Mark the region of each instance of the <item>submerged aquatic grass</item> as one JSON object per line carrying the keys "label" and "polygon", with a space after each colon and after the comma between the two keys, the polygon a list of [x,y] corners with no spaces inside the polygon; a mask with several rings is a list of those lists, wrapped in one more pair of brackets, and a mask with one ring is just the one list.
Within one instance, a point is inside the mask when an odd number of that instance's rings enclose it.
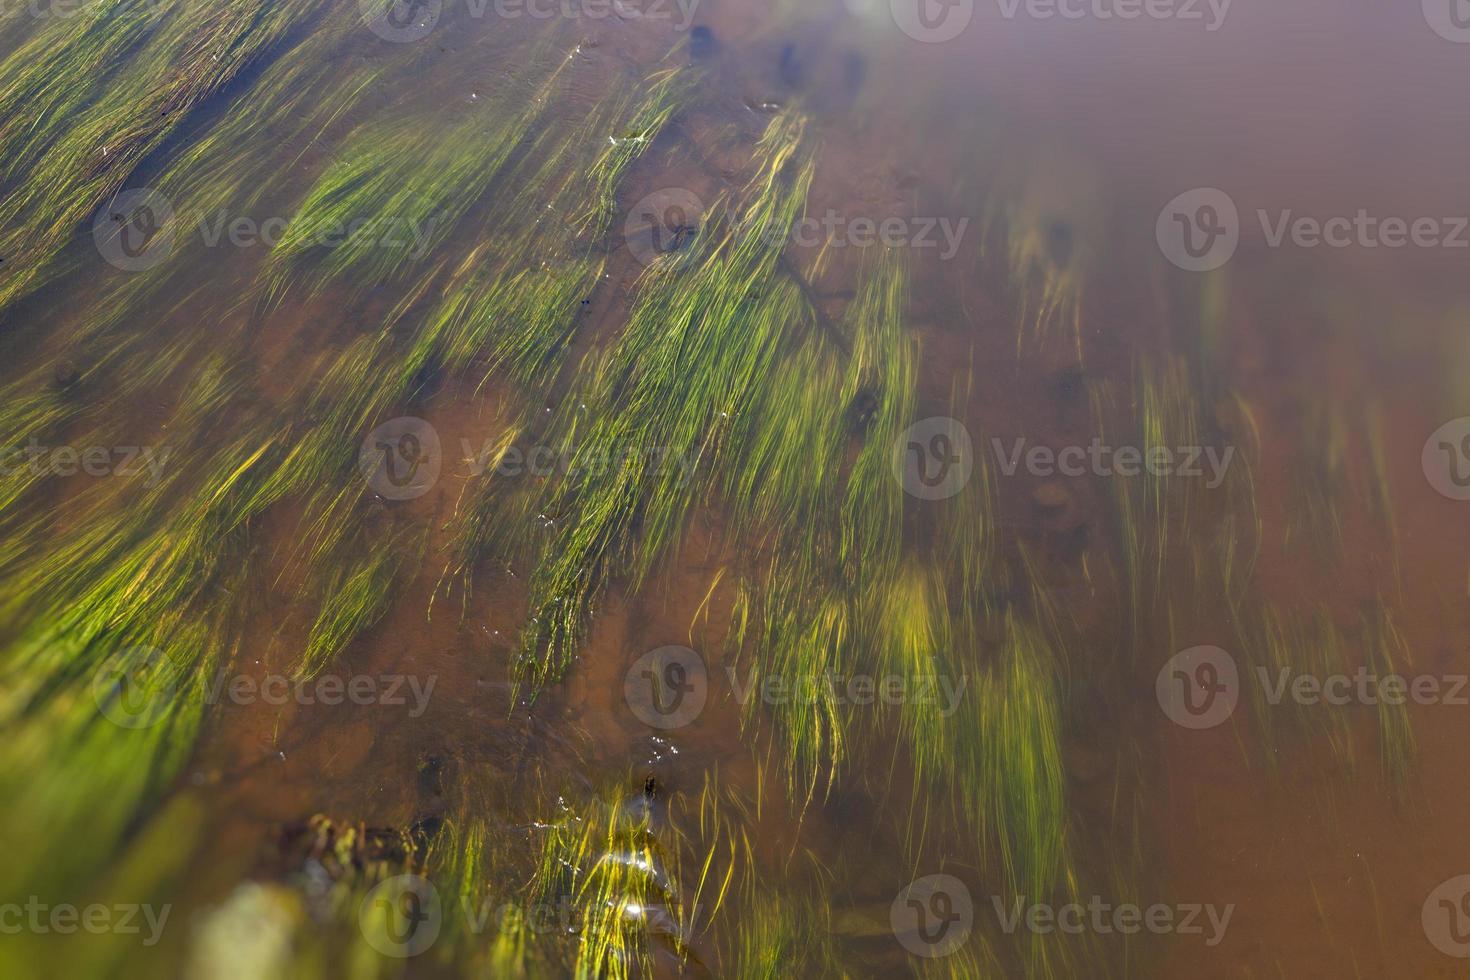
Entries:
{"label": "submerged aquatic grass", "polygon": [[[103,3],[78,20],[0,29],[17,43],[0,64],[0,249],[7,261],[0,313],[84,270],[69,244],[119,193],[147,182],[186,215],[279,208],[291,221],[269,253],[232,257],[201,285],[197,248],[96,288],[6,338],[35,355],[4,384],[0,444],[38,436],[112,444],[141,428],[175,450],[155,485],[87,485],[24,469],[1,476],[0,787],[11,802],[0,835],[16,846],[5,896],[118,883],[159,890],[177,870],[160,838],[177,831],[180,850],[202,838],[194,792],[180,785],[201,733],[223,720],[205,701],[208,676],[257,667],[272,642],[301,679],[355,662],[405,597],[463,589],[459,612],[477,692],[504,665],[518,751],[501,761],[499,734],[426,732],[482,751],[449,790],[393,800],[395,828],[313,817],[306,859],[263,870],[213,904],[190,940],[207,974],[241,921],[269,921],[282,944],[262,972],[378,976],[402,972],[358,929],[363,901],[395,874],[424,875],[458,911],[513,894],[523,904],[492,920],[450,919],[430,968],[463,975],[623,977],[686,969],[747,978],[871,973],[875,889],[942,856],[999,898],[1070,901],[1098,882],[1129,896],[1147,873],[1141,771],[1151,748],[1130,728],[1110,747],[1113,828],[1086,826],[1066,753],[1078,712],[1077,667],[1105,661],[1079,641],[1084,612],[1052,587],[1075,571],[1015,520],[983,457],[965,489],[945,502],[917,501],[893,475],[895,446],[918,418],[946,411],[979,434],[989,365],[946,365],[947,393],[923,370],[954,338],[912,321],[913,296],[931,287],[911,253],[887,247],[840,271],[830,249],[799,255],[759,229],[791,228],[822,190],[824,129],[802,100],[711,127],[726,101],[681,47],[635,84],[592,88],[556,30],[536,41],[513,85],[449,106],[391,87],[429,62],[407,51],[348,56],[362,13],[353,2]],[[1080,576],[1096,596],[1110,557],[1120,565],[1119,630],[1120,661],[1158,647],[1222,590],[1252,665],[1340,670],[1360,634],[1376,671],[1411,662],[1409,642],[1386,598],[1350,626],[1326,605],[1307,614],[1262,600],[1255,577],[1266,527],[1256,500],[1262,413],[1220,381],[1226,285],[1213,279],[1201,313],[1210,334],[1196,362],[1166,348],[1092,384],[1091,426],[1113,444],[1198,446],[1222,415],[1251,437],[1219,505],[1177,476],[1111,481],[1100,539],[1086,542]],[[698,518],[708,518],[713,578],[701,605],[712,659],[819,695],[740,707],[741,764],[675,788],[639,771],[612,785],[551,759],[598,739],[555,712],[609,599],[660,591]],[[452,504],[376,501],[357,461],[363,435],[390,417],[495,407],[487,463],[532,442],[557,449],[569,465],[546,481],[465,478]],[[1080,361],[1094,227],[1052,222],[1031,198],[993,201],[990,243],[1003,257],[1021,361],[1060,329]],[[980,933],[950,959],[906,965],[924,976],[1129,975],[1140,955],[1083,938]],[[705,190],[707,209],[635,275],[615,227],[623,206],[669,170]],[[1349,424],[1331,406],[1305,424],[1320,449],[1299,512],[1313,537],[1340,548]],[[949,683],[955,703],[906,699],[891,712],[858,711],[831,694],[826,679],[868,674]],[[1363,411],[1366,508],[1398,548],[1382,408]],[[1321,738],[1346,766],[1355,754],[1347,716],[1302,713],[1261,726],[1268,757],[1293,734]],[[777,810],[784,829],[871,812],[856,861],[766,830]],[[510,663],[496,664],[482,582],[491,569],[527,607]],[[1410,769],[1415,735],[1403,709],[1380,707],[1376,734],[1384,773],[1398,780]],[[598,750],[705,761],[699,733],[660,742],[641,732]],[[365,217],[392,221],[407,238],[329,237]],[[1083,691],[1105,701],[1133,680],[1133,662]],[[567,908],[576,929],[539,929],[526,909]],[[154,705],[159,717],[133,729],[112,715]],[[400,774],[385,750],[382,781]]]}
{"label": "submerged aquatic grass", "polygon": [[[77,322],[73,352],[85,352],[85,372],[113,382],[67,391],[50,380],[49,365],[19,383],[5,425],[17,442],[79,419],[101,418],[139,394],[192,370],[194,380],[165,425],[177,453],[161,484],[123,512],[101,489],[88,488],[75,530],[59,542],[43,534],[49,518],[32,510],[31,499],[55,482],[23,471],[7,475],[1,518],[19,540],[45,544],[10,566],[14,574],[5,599],[16,638],[0,659],[9,680],[5,721],[30,733],[10,740],[6,771],[49,773],[16,797],[28,801],[16,818],[43,836],[13,880],[61,884],[87,873],[115,849],[120,833],[169,781],[189,751],[203,708],[201,681],[237,655],[227,637],[240,636],[264,563],[249,560],[251,527],[289,502],[304,505],[284,575],[304,580],[310,634],[297,666],[305,676],[319,672],[385,611],[403,567],[413,568],[413,537],[399,533],[369,539],[361,533],[364,486],[354,458],[363,427],[421,383],[421,370],[403,370],[392,334],[362,337],[326,364],[312,384],[289,396],[301,421],[277,421],[253,409],[240,373],[217,355],[190,369],[195,352],[182,343],[168,360],[134,358],[126,317],[175,285],[181,266],[172,261],[125,279],[99,299],[96,313]],[[301,86],[324,65],[285,63],[260,75],[256,100],[177,152],[155,182],[187,204],[229,203],[240,208],[262,196],[272,165],[268,155],[243,154],[233,140],[257,130],[269,113],[289,113],[302,104]],[[87,682],[110,657],[143,658],[139,683],[170,703],[169,722],[123,734],[100,714]],[[626,150],[611,162],[595,125],[570,132],[552,155],[563,169],[578,152],[594,161],[593,186],[627,163]],[[420,363],[463,372],[479,344],[428,330],[412,355]],[[598,118],[605,126],[630,113],[650,126],[669,115],[670,95],[660,95],[661,114],[637,116],[633,99],[614,95]],[[89,848],[71,847],[72,826],[97,810],[97,800],[106,800],[107,823],[93,822]],[[350,102],[377,72],[337,73],[330,86]],[[303,114],[305,134],[332,124],[341,103]],[[280,290],[268,280],[257,293],[262,303],[280,304]],[[283,27],[292,10],[278,6],[260,26]],[[223,435],[218,419],[234,410],[234,430]],[[475,152],[502,159],[494,144],[481,143]],[[250,323],[249,301],[238,303],[240,324]],[[166,673],[148,657],[161,650]],[[51,190],[62,198],[71,192],[65,184]],[[82,771],[67,760],[87,759]]]}
{"label": "submerged aquatic grass", "polygon": [[9,270],[0,291],[0,312],[54,276],[62,252],[73,232],[121,190],[131,173],[215,93],[325,8],[325,0],[290,0],[281,4],[256,0],[219,6],[187,0],[159,3],[107,0],[89,7],[83,16],[46,18],[46,24],[0,64],[0,114],[10,121],[0,128],[0,179],[7,191],[0,207],[1,247]]}

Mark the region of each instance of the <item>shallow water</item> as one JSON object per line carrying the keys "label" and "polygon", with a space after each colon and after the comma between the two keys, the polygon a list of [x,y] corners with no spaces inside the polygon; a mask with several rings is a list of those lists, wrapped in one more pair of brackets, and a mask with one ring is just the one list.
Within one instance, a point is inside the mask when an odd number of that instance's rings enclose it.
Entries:
{"label": "shallow water", "polygon": [[[274,27],[225,28],[203,0],[160,0],[145,7],[3,8],[0,100],[3,153],[3,437],[12,453],[0,497],[0,783],[11,802],[0,829],[16,859],[0,900],[0,965],[14,975],[225,976],[1451,976],[1470,952],[1470,846],[1461,841],[1470,521],[1470,344],[1463,321],[1470,137],[1455,121],[1470,45],[1448,9],[1346,10],[1325,2],[1142,5],[928,4],[730,0],[637,5],[420,3],[385,20],[355,1],[296,0],[281,29],[213,89],[177,91]],[[155,18],[135,42],[102,56],[86,46],[136,16]],[[66,909],[107,908],[104,925],[67,928]],[[761,225],[745,208],[788,206],[797,222]],[[43,49],[62,53],[33,90]]]}

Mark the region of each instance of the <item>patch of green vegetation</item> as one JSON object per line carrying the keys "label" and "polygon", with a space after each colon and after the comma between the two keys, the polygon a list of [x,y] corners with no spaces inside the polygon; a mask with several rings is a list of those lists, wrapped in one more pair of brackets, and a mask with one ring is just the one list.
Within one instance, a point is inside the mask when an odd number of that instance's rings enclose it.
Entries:
{"label": "patch of green vegetation", "polygon": [[[613,226],[640,159],[653,152],[711,169],[675,121],[697,98],[699,74],[682,66],[600,95],[568,124],[574,60],[548,41],[532,55],[532,85],[424,115],[402,103],[364,118],[385,66],[331,58],[357,23],[355,4],[107,0],[75,20],[0,29],[20,45],[0,65],[0,246],[14,270],[0,287],[0,312],[69,271],[67,245],[118,192],[144,178],[174,204],[177,236],[202,215],[284,207],[294,216],[279,247],[199,284],[197,247],[100,287],[29,337],[39,355],[0,392],[0,445],[38,437],[115,444],[143,406],[176,453],[155,486],[74,485],[23,467],[0,476],[0,733],[0,835],[15,847],[5,895],[86,885],[110,868],[130,881],[165,827],[198,833],[173,802],[149,823],[208,721],[207,678],[240,662],[240,638],[257,633],[263,586],[285,593],[308,638],[290,661],[303,678],[325,671],[385,616],[442,529],[450,540],[441,585],[470,585],[484,563],[528,569],[529,617],[511,671],[517,694],[533,696],[567,676],[610,589],[646,590],[681,547],[694,514],[717,513],[734,595],[726,652],[755,686],[769,677],[815,697],[746,701],[741,718],[763,794],[768,767],[797,816],[840,794],[911,792],[895,809],[882,797],[873,829],[913,862],[955,840],[998,895],[1035,901],[1073,899],[1086,873],[1129,895],[1145,869],[1139,785],[1115,773],[1113,810],[1121,849],[1083,867],[1063,754],[1077,629],[1027,544],[1000,532],[996,486],[982,453],[968,487],[946,502],[915,502],[893,476],[895,447],[924,406],[918,337],[905,324],[914,270],[896,248],[859,264],[852,290],[815,294],[831,253],[795,258],[774,235],[805,214],[821,154],[814,127],[797,107],[771,118],[736,183],[710,195],[707,212],[621,296],[598,292],[621,260]],[[736,977],[858,974],[828,887],[839,875],[794,845],[780,873],[758,865],[753,842],[762,801],[740,799],[712,773],[698,794],[514,787],[524,801],[477,796],[492,780],[476,772],[443,829],[415,831],[399,860],[360,861],[361,830],[333,828],[328,910],[338,930],[314,928],[291,876],[231,899],[224,916],[272,910],[298,975],[392,975],[402,967],[364,944],[355,919],[369,890],[394,872],[429,874],[454,912],[432,957],[446,970],[502,976],[643,977],[672,961]],[[1351,642],[1326,607],[1302,619],[1253,597],[1262,530],[1253,477],[1261,440],[1253,407],[1202,373],[1218,365],[1225,286],[1207,286],[1200,363],[1169,354],[1140,360],[1127,384],[1098,381],[1090,407],[1106,443],[1171,448],[1209,442],[1202,391],[1249,436],[1217,508],[1190,479],[1146,473],[1108,483],[1132,651],[1175,629],[1181,595],[1223,594],[1246,628],[1248,662],[1274,670],[1340,671]],[[554,447],[566,471],[542,482],[492,476],[467,482],[447,526],[375,505],[356,465],[362,433],[448,389],[479,400],[492,385],[506,407],[486,464],[531,441]],[[1033,207],[1000,203],[1008,280],[1018,301],[1018,349],[1069,330],[1080,361],[1084,255]],[[952,958],[913,965],[921,976],[1110,974],[1092,940],[978,935]],[[1300,512],[1314,537],[1340,547],[1350,425],[1329,405],[1305,424],[1319,451]],[[311,352],[303,325],[265,379],[257,327],[324,314],[369,327]],[[1368,507],[1397,545],[1380,407],[1364,409]],[[1344,713],[1273,714],[1264,728],[1269,758],[1291,727],[1321,738],[1350,763],[1353,733]],[[858,713],[827,682],[867,673],[943,695]],[[1384,771],[1397,780],[1409,769],[1414,737],[1403,708],[1381,705],[1376,723]],[[1410,654],[1386,602],[1361,622],[1373,670],[1390,672]],[[501,894],[520,903],[474,930],[461,914]],[[957,371],[948,412],[973,422],[971,378]],[[526,911],[565,907],[577,928],[546,932]],[[628,318],[580,338],[590,309],[622,311]],[[214,332],[179,328],[197,308],[221,313]],[[1113,756],[1139,769],[1146,749],[1127,737]],[[130,728],[116,714],[154,704],[158,717]],[[324,164],[305,160],[332,133]]]}
{"label": "patch of green vegetation", "polygon": [[0,311],[57,275],[59,258],[74,232],[123,188],[131,174],[215,94],[323,9],[323,0],[250,1],[222,6],[190,0],[153,3],[109,0],[89,6],[82,16],[46,18],[49,23],[0,63],[0,120],[0,184],[7,190],[0,205],[0,248],[10,270],[0,288]]}
{"label": "patch of green vegetation", "polygon": [[749,204],[739,222],[724,223],[725,202],[713,202],[706,227],[685,252],[661,256],[645,273],[626,329],[614,348],[585,367],[586,382],[575,391],[549,429],[553,443],[567,447],[569,467],[577,476],[553,484],[538,511],[556,516],[532,580],[532,628],[528,631],[517,671],[532,691],[561,676],[579,649],[599,597],[614,577],[627,574],[634,588],[676,541],[700,485],[687,482],[690,464],[704,473],[722,473],[726,438],[738,444],[742,408],[766,375],[783,340],[809,319],[799,287],[776,275],[780,250],[740,228],[789,226],[799,211],[811,176],[810,161],[792,161],[801,143],[801,121],[782,118],[773,122],[762,142]]}

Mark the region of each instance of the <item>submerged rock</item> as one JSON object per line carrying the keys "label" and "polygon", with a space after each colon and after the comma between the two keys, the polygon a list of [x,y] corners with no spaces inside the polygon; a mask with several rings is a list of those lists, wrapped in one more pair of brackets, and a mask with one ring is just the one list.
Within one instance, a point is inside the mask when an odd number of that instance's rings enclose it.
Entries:
{"label": "submerged rock", "polygon": [[1072,496],[1070,492],[1058,483],[1053,481],[1041,484],[1032,490],[1031,497],[1034,503],[1044,510],[1052,511],[1066,508],[1072,501]]}
{"label": "submerged rock", "polygon": [[782,46],[778,60],[778,73],[783,84],[790,88],[799,88],[803,85],[806,75],[805,67],[797,53],[796,44],[788,42]]}
{"label": "submerged rock", "polygon": [[700,25],[691,29],[689,40],[689,52],[692,59],[703,60],[712,57],[717,51],[719,46],[712,30],[708,26]]}
{"label": "submerged rock", "polygon": [[849,95],[854,94],[860,90],[867,76],[867,63],[865,58],[859,51],[849,50],[843,56],[842,68],[843,72],[843,83]]}

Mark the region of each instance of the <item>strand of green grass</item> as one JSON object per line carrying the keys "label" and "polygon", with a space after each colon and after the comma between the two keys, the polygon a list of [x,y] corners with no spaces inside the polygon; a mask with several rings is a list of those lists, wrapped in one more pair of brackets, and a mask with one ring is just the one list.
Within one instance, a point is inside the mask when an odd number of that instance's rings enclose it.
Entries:
{"label": "strand of green grass", "polygon": [[[578,433],[569,462],[585,475],[557,485],[543,511],[561,516],[532,582],[532,621],[519,662],[518,679],[534,690],[561,675],[577,653],[598,598],[612,577],[629,572],[634,586],[674,543],[695,496],[681,467],[666,465],[670,457],[717,470],[721,444],[784,339],[809,316],[799,289],[775,274],[780,248],[736,231],[733,226],[717,241],[701,233],[688,253],[663,257],[645,272],[627,329],[611,353],[592,366],[585,395],[568,401],[576,407],[556,427]],[[787,166],[800,145],[801,122],[778,118],[765,135],[742,226],[789,226],[799,210],[812,174],[809,163],[798,162],[790,175]],[[618,459],[614,467],[578,464]],[[722,214],[723,202],[712,203],[713,215]]]}
{"label": "strand of green grass", "polygon": [[60,254],[77,229],[121,190],[134,170],[209,99],[323,7],[323,0],[255,0],[219,5],[180,0],[159,6],[110,0],[75,18],[59,18],[57,28],[39,33],[31,44],[7,58],[0,72],[0,117],[11,121],[0,127],[0,159],[6,160],[2,178],[8,190],[0,206],[0,249],[10,270],[0,288],[0,311],[57,275]]}

